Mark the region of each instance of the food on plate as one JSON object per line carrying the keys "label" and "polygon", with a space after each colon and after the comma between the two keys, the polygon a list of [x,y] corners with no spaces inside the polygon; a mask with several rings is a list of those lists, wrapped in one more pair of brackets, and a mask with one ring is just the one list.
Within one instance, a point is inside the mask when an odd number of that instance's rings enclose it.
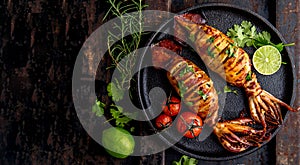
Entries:
{"label": "food on plate", "polygon": [[167,72],[167,77],[171,84],[174,88],[177,93],[181,96],[183,101],[191,110],[199,115],[204,120],[208,115],[210,119],[206,119],[208,125],[212,125],[214,121],[215,117],[217,117],[218,106],[218,96],[212,81],[203,70],[202,70],[192,62],[177,55],[177,53],[181,53],[182,47],[178,44],[173,41],[167,39],[159,42],[151,47],[152,53],[152,61],[154,66],[160,68],[166,68]]}
{"label": "food on plate", "polygon": [[[210,100],[211,100],[211,103],[218,104],[215,100],[218,100],[218,96],[215,92],[213,95],[209,95],[203,96],[203,94],[199,95],[195,101],[200,102],[197,104],[200,111],[193,111],[198,113],[201,118],[204,122],[203,124],[206,124],[213,127],[214,132],[225,149],[226,149],[232,152],[240,152],[245,150],[251,146],[256,146],[260,145],[261,140],[258,139],[268,140],[269,136],[264,135],[264,131],[255,130],[253,127],[246,125],[251,123],[252,119],[244,119],[238,120],[217,122],[218,120],[218,105],[210,105],[212,109],[209,115],[202,117],[199,114],[203,111],[200,109],[208,105],[204,102]],[[182,48],[180,44],[173,41],[169,39],[165,39],[155,44],[152,48],[152,59],[155,66],[163,66],[167,64],[167,67],[170,68],[175,67],[178,63],[179,60],[175,60],[182,54]],[[205,79],[209,79],[211,82],[213,84],[209,77],[203,72],[200,73],[204,74],[195,79],[191,85],[206,82]],[[167,76],[170,81],[174,81],[170,75],[172,75],[170,72]],[[178,88],[175,84],[171,83],[174,88]],[[253,139],[257,140],[258,142],[253,142]],[[186,61],[186,59],[180,58],[182,60]],[[194,63],[193,66],[198,68]],[[212,89],[213,93],[216,89]],[[182,99],[186,101],[186,97]],[[179,93],[181,91],[175,90]],[[205,101],[201,101],[205,98]],[[212,85],[209,87],[213,88]],[[239,134],[240,136],[235,135]],[[190,110],[194,110],[193,108]],[[177,54],[173,53],[179,53]]]}
{"label": "food on plate", "polygon": [[253,122],[254,121],[250,118],[242,117],[236,119],[219,122],[218,123],[214,129],[214,133],[218,138],[220,142],[224,148],[231,152],[239,152],[243,151],[247,149],[251,146],[258,146],[258,147],[264,142],[269,140],[270,139],[270,135],[263,135],[265,134],[264,130],[258,130],[250,126]]}
{"label": "food on plate", "polygon": [[179,112],[181,108],[180,99],[178,97],[171,95],[164,101],[162,108],[162,109],[164,113],[165,114],[169,116],[176,116]]}
{"label": "food on plate", "polygon": [[269,75],[273,74],[279,70],[281,66],[282,60],[280,52],[274,47],[270,45],[266,45],[261,47],[254,52],[252,60],[254,68],[261,74],[265,75]]}
{"label": "food on plate", "polygon": [[[252,142],[254,138],[248,138],[254,134],[261,135],[256,142],[267,139],[268,135],[267,133],[278,127],[282,123],[281,108],[282,107],[294,112],[299,110],[300,108],[293,108],[261,88],[261,87],[257,80],[256,76],[251,70],[251,62],[248,54],[241,48],[235,46],[233,41],[220,31],[204,23],[203,18],[198,14],[187,13],[181,15],[175,16],[175,36],[180,40],[188,38],[193,44],[194,48],[208,68],[217,73],[229,83],[233,85],[244,89],[248,97],[249,106],[251,117],[256,123],[260,123],[263,127],[263,133],[254,131],[245,132],[250,136],[241,136],[239,127],[236,125],[243,126],[248,123],[242,120],[237,120],[225,122],[224,127],[219,127],[221,122],[217,124],[218,139],[227,150],[234,152],[239,152],[244,150],[253,145],[250,141]],[[229,129],[224,129],[225,127]]]}
{"label": "food on plate", "polygon": [[294,43],[290,43],[286,44],[282,43],[278,43],[276,44],[271,41],[271,35],[270,33],[266,31],[258,32],[256,26],[252,25],[252,23],[248,21],[244,20],[239,24],[234,24],[232,28],[228,29],[227,33],[227,36],[233,40],[235,45],[239,47],[244,48],[245,46],[250,47],[248,46],[253,46],[254,48],[258,48],[262,46],[269,45],[273,46],[274,47],[280,52],[287,46],[293,46],[296,44]]}
{"label": "food on plate", "polygon": [[160,114],[155,120],[155,124],[158,129],[163,129],[169,127],[172,123],[172,118],[169,116],[165,114]]}
{"label": "food on plate", "polygon": [[177,121],[176,125],[178,132],[183,133],[185,137],[190,138],[194,138],[198,136],[201,132],[203,123],[202,124],[202,120],[196,113],[190,112],[183,112],[183,113],[179,115],[179,119]]}

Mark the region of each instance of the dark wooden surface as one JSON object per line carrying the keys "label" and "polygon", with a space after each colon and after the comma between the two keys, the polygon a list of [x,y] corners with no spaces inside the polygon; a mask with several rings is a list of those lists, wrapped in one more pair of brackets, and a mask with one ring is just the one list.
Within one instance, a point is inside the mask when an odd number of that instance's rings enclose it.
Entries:
{"label": "dark wooden surface", "polygon": [[[116,159],[111,157],[95,142],[91,139],[83,129],[76,115],[72,101],[71,82],[73,65],[80,48],[87,37],[98,27],[102,24],[103,12],[107,8],[102,0],[55,0],[51,1],[39,0],[5,0],[0,2],[0,92],[0,164],[170,164],[174,160],[178,160],[183,155],[172,149],[153,155],[141,157],[130,157],[126,159]],[[300,78],[299,58],[300,48],[300,8],[300,0],[284,0],[280,1],[264,0],[197,0],[193,1],[183,0],[144,0],[149,5],[148,9],[176,12],[192,6],[206,3],[219,2],[238,5],[253,11],[268,19],[282,34],[288,42],[296,42],[296,46],[290,49],[299,63],[296,63],[298,82]],[[300,113],[292,113],[277,136],[269,143],[252,154],[237,159],[220,162],[210,162],[199,160],[199,164],[300,164],[300,131]],[[299,94],[296,99],[295,106],[300,105]]]}

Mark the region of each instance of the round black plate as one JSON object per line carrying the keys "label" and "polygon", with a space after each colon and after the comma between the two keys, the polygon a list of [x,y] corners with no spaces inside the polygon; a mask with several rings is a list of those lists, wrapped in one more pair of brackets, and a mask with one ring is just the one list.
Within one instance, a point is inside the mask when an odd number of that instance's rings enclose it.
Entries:
{"label": "round black plate", "polygon": [[[275,43],[285,42],[281,35],[267,20],[255,13],[235,6],[224,4],[208,4],[194,7],[179,13],[180,14],[188,12],[193,13],[201,13],[205,15],[207,20],[207,24],[216,28],[225,33],[230,28],[235,24],[239,24],[244,20],[250,21],[260,31],[268,31],[272,36],[271,40]],[[282,52],[283,61],[288,64],[282,66],[278,72],[270,76],[263,76],[253,70],[257,75],[258,80],[264,90],[268,91],[276,97],[291,105],[294,101],[295,95],[293,91],[295,88],[295,72],[294,61],[290,55],[288,48],[285,48]],[[183,138],[177,143],[173,147],[184,154],[198,159],[211,160],[226,160],[235,158],[246,155],[258,149],[257,147],[250,148],[244,152],[238,153],[231,153],[223,148],[215,136],[212,134],[204,141],[200,142],[195,139],[191,139]],[[151,67],[140,69],[138,81],[139,96],[144,110],[150,106],[149,91],[155,87],[158,87],[162,89],[168,94],[172,90],[164,71]],[[231,88],[238,91],[238,95],[231,93],[227,94],[224,108],[222,116],[223,119],[232,119],[237,118],[243,109],[249,114],[249,109],[247,103],[247,98],[243,90],[232,86]],[[201,68],[205,70],[207,69],[203,67],[201,59],[193,52],[187,50],[186,57],[191,59],[193,61]],[[160,33],[155,33],[149,42],[148,46],[159,41],[160,39],[164,38],[173,37]],[[159,110],[159,103],[151,103],[158,105],[153,107],[157,107],[146,111],[146,115],[147,115],[152,125],[156,112],[150,112]],[[141,66],[145,66],[142,64],[150,61],[149,53],[145,53],[141,59]],[[168,25],[173,22],[169,20],[166,24],[162,25],[161,29],[168,31],[172,31]],[[157,92],[152,95],[158,100],[163,97],[161,92]],[[254,48],[247,48],[246,50],[250,56],[254,53]],[[287,112],[284,108],[281,112],[285,121]],[[165,137],[161,137],[168,143],[168,138],[172,138],[172,135]],[[280,127],[273,132],[272,139],[276,134],[280,128]],[[214,75],[209,75],[215,82]]]}

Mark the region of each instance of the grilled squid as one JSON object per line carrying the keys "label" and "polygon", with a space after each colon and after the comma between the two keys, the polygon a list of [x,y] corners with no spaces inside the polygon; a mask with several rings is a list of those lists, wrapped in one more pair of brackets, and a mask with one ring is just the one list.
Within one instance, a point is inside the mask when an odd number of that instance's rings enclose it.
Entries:
{"label": "grilled squid", "polygon": [[[182,53],[182,47],[178,44],[173,41],[166,39],[152,46],[152,61],[154,66],[160,68],[164,68],[168,71],[166,76],[171,84],[175,90],[183,99],[183,100],[189,108],[192,111],[198,114],[201,118],[206,120],[206,122],[211,122],[216,121],[217,113],[219,108],[218,101],[218,96],[212,81],[204,71],[199,68],[199,67],[189,60],[178,55]],[[212,119],[206,119],[207,115]]]}
{"label": "grilled squid", "polygon": [[[190,109],[195,112],[203,119],[205,119],[205,123],[213,127],[213,132],[218,136],[221,143],[226,149],[232,152],[240,152],[252,146],[258,146],[265,140],[269,138],[263,135],[264,131],[255,129],[249,125],[254,121],[249,118],[242,118],[230,121],[218,122],[218,96],[211,80],[206,73],[193,63],[187,59],[181,58],[182,52],[182,46],[171,40],[165,39],[152,46],[152,59],[154,66],[168,70],[167,76],[171,84],[177,92],[183,99]],[[236,135],[237,133],[241,135],[240,137]]]}
{"label": "grilled squid", "polygon": [[[283,107],[293,112],[298,111],[300,108],[293,108],[287,104],[273,96],[273,95],[262,89],[258,82],[255,74],[251,70],[251,61],[248,54],[241,48],[234,45],[234,41],[229,38],[219,30],[204,23],[204,19],[198,14],[192,14],[188,13],[186,14],[175,16],[175,35],[179,40],[187,40],[192,43],[194,48],[208,68],[217,73],[232,85],[243,88],[248,96],[249,107],[252,120],[262,125],[263,127],[263,132],[260,140],[256,138],[257,141],[268,139],[266,133],[271,131],[279,126],[282,122],[281,108]],[[225,122],[222,127],[216,128],[220,130],[215,132],[223,146],[230,151],[235,152],[239,152],[245,150],[245,147],[241,147],[242,146],[249,146],[249,143],[242,143],[243,141],[239,136],[239,134],[231,134],[233,129],[237,124],[242,125],[246,123],[236,120],[234,123],[230,122]],[[240,144],[240,150],[229,148],[236,145]]]}

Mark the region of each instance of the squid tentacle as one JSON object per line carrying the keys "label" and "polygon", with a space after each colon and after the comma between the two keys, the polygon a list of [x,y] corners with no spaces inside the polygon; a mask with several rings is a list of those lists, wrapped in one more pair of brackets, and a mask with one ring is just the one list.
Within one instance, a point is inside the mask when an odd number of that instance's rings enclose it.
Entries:
{"label": "squid tentacle", "polygon": [[266,91],[263,91],[262,95],[263,95],[271,99],[272,101],[277,103],[283,107],[289,110],[290,111],[295,112],[300,111],[300,106],[297,108],[293,108],[284,102],[273,96],[273,95]]}
{"label": "squid tentacle", "polygon": [[[227,149],[233,152],[240,151],[247,148],[252,145],[249,141],[254,141],[262,142],[268,140],[269,134],[275,128],[279,126],[282,122],[281,107],[283,107],[290,111],[300,111],[300,107],[294,108],[283,102],[261,88],[260,84],[259,84],[255,74],[251,70],[251,61],[248,54],[242,49],[234,46],[233,41],[220,31],[206,24],[201,20],[201,15],[197,14],[186,13],[175,17],[175,35],[176,39],[186,39],[190,37],[193,44],[194,48],[201,58],[204,63],[213,71],[217,73],[229,83],[235,86],[244,88],[245,91],[248,97],[249,106],[251,118],[256,122],[262,125],[263,130],[260,130],[261,135],[256,132],[250,132],[245,131],[246,136],[240,135],[235,133],[241,133],[240,131],[247,128],[242,121],[235,120],[234,123],[230,122],[220,123],[214,132],[218,137],[223,146]],[[243,143],[243,139],[247,139],[247,144]],[[250,73],[251,75],[249,80],[248,76]]]}
{"label": "squid tentacle", "polygon": [[250,118],[243,117],[245,118],[240,118],[227,121],[225,121],[217,123],[216,128],[215,126],[214,132],[225,149],[226,149],[232,152],[240,152],[245,150],[253,146],[260,146],[262,142],[264,142],[266,138],[267,140],[266,134],[264,130],[258,130],[248,125],[253,123],[253,120]]}

